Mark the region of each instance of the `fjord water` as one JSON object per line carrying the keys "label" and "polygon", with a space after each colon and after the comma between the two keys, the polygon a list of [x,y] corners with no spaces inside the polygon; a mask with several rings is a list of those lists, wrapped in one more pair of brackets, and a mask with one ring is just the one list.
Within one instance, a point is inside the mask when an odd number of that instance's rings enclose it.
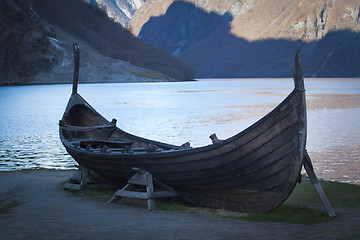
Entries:
{"label": "fjord water", "polygon": [[[184,82],[94,84],[80,84],[78,91],[96,110],[109,120],[116,118],[120,128],[133,134],[159,141],[180,145],[185,142],[190,142],[193,147],[211,144],[210,135],[215,132],[220,139],[227,138],[243,130],[268,113],[284,99],[293,89],[293,79],[205,79],[200,81]],[[11,171],[23,169],[45,168],[52,169],[75,169],[76,163],[66,152],[59,139],[58,126],[72,89],[72,85],[41,85],[39,86],[22,86],[0,87],[0,171]],[[312,158],[317,175],[326,179],[360,184],[360,102],[358,101],[360,93],[360,79],[305,79],[308,104],[308,133],[307,148]],[[347,101],[352,98],[352,103],[339,103],[340,99]]]}

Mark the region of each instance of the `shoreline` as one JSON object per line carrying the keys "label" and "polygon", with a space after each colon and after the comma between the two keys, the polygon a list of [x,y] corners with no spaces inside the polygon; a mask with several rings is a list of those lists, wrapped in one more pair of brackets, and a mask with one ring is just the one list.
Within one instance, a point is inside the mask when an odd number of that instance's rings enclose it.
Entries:
{"label": "shoreline", "polygon": [[[82,80],[77,84],[100,84],[123,83],[142,83],[147,82],[151,83],[155,82],[186,82],[199,81],[204,80],[209,81],[213,80],[216,81],[224,79],[225,80],[260,80],[271,81],[271,79],[293,79],[291,78],[264,78],[260,77],[248,78],[198,78],[183,80],[174,79],[168,78],[169,79],[161,78],[145,78],[147,77],[130,79],[129,76],[123,76],[122,79],[127,79],[125,80],[91,81]],[[39,82],[35,81],[25,82],[10,82],[0,83],[0,87],[13,86],[32,86],[51,85],[68,84],[72,84],[73,82],[72,80],[68,80],[55,82]],[[337,81],[341,80],[348,81],[360,81],[360,77],[347,77],[335,78],[337,77],[329,78],[315,78],[307,77],[309,78],[304,77],[305,83],[307,80],[316,81]],[[70,73],[68,79],[72,79]]]}
{"label": "shoreline", "polygon": [[[146,83],[175,82],[183,82],[198,81],[196,80],[186,80],[166,79],[160,79],[144,78],[140,80],[132,80],[112,81],[107,82],[99,81],[82,81],[77,84],[104,84],[123,83]],[[52,85],[73,84],[73,80],[69,81],[58,82],[44,83],[39,83],[35,82],[21,83],[16,82],[10,83],[0,84],[0,87],[6,87],[27,86],[35,86]]]}
{"label": "shoreline", "polygon": [[[81,81],[77,84],[104,84],[125,83],[153,83],[172,82],[188,82],[199,81],[195,79],[191,80],[187,80],[167,79],[163,79],[145,78],[141,78],[143,79],[132,80],[126,79],[128,80],[112,81]],[[33,82],[21,83],[17,82],[9,83],[3,83],[5,84],[0,83],[0,87],[6,87],[27,86],[37,86],[56,85],[69,84],[73,84],[73,83],[73,80],[58,82],[43,83]]]}

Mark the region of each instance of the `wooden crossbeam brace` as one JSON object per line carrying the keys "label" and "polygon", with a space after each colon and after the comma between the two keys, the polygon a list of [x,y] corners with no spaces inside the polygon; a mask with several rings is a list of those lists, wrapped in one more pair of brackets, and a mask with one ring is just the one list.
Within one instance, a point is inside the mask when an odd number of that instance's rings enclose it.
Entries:
{"label": "wooden crossbeam brace", "polygon": [[[155,210],[155,198],[169,197],[182,196],[178,192],[155,178],[154,179],[150,172],[144,171],[138,168],[131,168],[136,172],[134,176],[128,180],[127,184],[123,188],[116,191],[113,196],[108,202],[109,203],[116,202],[119,198],[124,197],[130,198],[143,199],[148,201],[148,210]],[[132,190],[137,186],[141,186],[146,187],[146,192],[142,191],[138,191]],[[154,181],[158,185],[165,190],[158,191],[154,191]]]}
{"label": "wooden crossbeam brace", "polygon": [[[100,176],[84,167],[79,167],[81,168],[77,171],[76,171],[74,175],[70,177],[70,181],[65,184],[63,188],[67,190],[80,191],[80,190],[91,189],[104,189],[115,188],[115,187]],[[89,178],[91,180],[89,181],[96,179],[97,181],[95,182],[101,182],[99,183],[88,183]]]}
{"label": "wooden crossbeam brace", "polygon": [[305,150],[303,162],[304,167],[309,177],[311,182],[317,193],[323,205],[329,216],[330,217],[336,217],[336,214],[329,201],[326,196],[314,171],[313,168],[310,157],[306,150]]}

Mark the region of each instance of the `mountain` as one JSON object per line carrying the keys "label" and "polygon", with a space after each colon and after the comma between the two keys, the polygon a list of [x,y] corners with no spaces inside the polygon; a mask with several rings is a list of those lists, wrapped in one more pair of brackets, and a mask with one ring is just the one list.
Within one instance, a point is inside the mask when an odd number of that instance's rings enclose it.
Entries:
{"label": "mountain", "polygon": [[110,18],[111,18],[116,22],[120,23],[121,25],[125,27],[128,23],[137,9],[141,7],[141,5],[146,1],[144,0],[84,0],[84,1],[100,8],[104,9],[104,10]]}
{"label": "mountain", "polygon": [[104,56],[129,62],[136,66],[145,68],[160,72],[167,75],[172,78],[180,80],[185,80],[192,79],[194,75],[194,70],[188,65],[172,55],[162,48],[154,47],[152,44],[146,43],[135,37],[129,31],[125,29],[119,24],[109,19],[107,13],[98,8],[86,3],[81,0],[33,0],[34,4],[34,8],[39,14],[43,18],[48,22],[61,28],[77,37],[86,41],[87,43]]}
{"label": "mountain", "polygon": [[231,0],[227,1],[205,0],[190,0],[184,1],[162,0],[147,0],[135,14],[129,23],[127,28],[144,41],[166,49],[196,69],[196,76],[200,78],[213,77],[291,77],[293,69],[293,58],[298,48],[302,53],[304,72],[305,77],[360,77],[360,61],[358,57],[360,53],[360,2],[356,0],[316,0],[267,1],[263,0]]}
{"label": "mountain", "polygon": [[54,33],[44,28],[40,22],[40,18],[32,8],[29,1],[15,0],[11,1],[0,1],[0,27],[1,31],[0,40],[0,83],[20,82],[33,76],[42,71],[50,71],[55,65],[57,60],[55,47],[51,43],[49,38],[54,36]]}
{"label": "mountain", "polygon": [[142,42],[119,24],[109,19],[106,13],[98,8],[86,3],[82,0],[0,0],[0,27],[1,31],[0,40],[0,85],[13,84],[27,84],[60,83],[71,82],[72,76],[72,42],[79,42],[82,50],[81,59],[81,77],[87,82],[117,82],[132,81],[185,80],[192,79],[194,75],[194,70],[162,48],[157,48],[150,44]]}

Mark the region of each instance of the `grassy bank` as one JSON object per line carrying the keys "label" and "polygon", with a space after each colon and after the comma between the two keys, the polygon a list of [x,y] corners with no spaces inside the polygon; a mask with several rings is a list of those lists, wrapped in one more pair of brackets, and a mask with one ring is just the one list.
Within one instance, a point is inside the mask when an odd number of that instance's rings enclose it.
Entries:
{"label": "grassy bank", "polygon": [[[280,222],[302,224],[307,225],[337,221],[337,218],[329,218],[310,181],[303,179],[302,183],[297,185],[288,199],[279,207],[271,212],[265,213],[256,212],[248,213],[244,213],[230,212],[225,210],[191,206],[184,202],[178,199],[164,200],[156,200],[156,210],[193,214],[202,214],[211,216],[235,219],[258,222]],[[338,208],[349,210],[360,211],[360,186],[349,184],[323,181],[321,184],[330,202],[335,210]],[[115,190],[85,190],[80,193],[70,193],[80,197],[90,197],[99,201],[108,201],[112,196]],[[118,204],[122,204],[146,208],[146,201],[125,199],[121,199]]]}

